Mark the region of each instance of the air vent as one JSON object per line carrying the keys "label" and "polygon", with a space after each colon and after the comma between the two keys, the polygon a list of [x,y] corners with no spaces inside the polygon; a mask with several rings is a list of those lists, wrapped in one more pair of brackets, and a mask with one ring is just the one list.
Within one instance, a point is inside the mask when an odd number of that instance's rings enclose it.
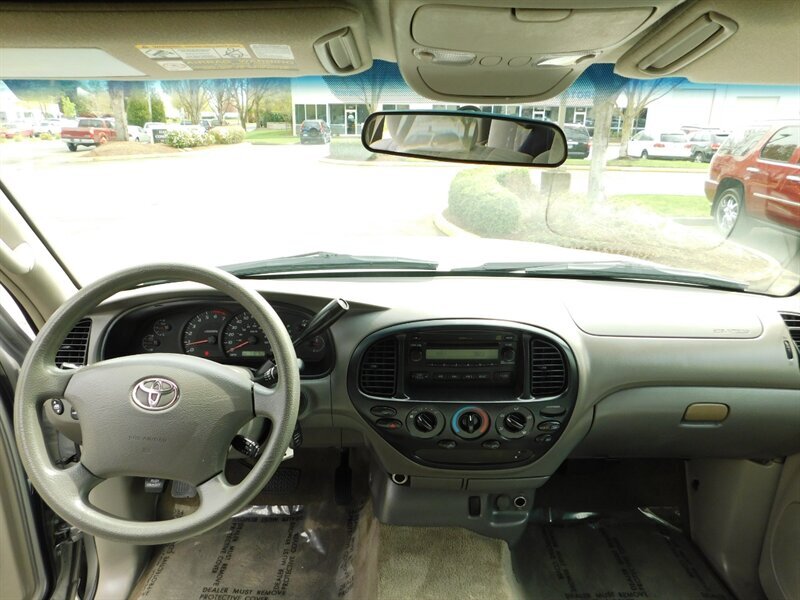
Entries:
{"label": "air vent", "polygon": [[359,382],[361,391],[368,395],[382,397],[393,397],[396,391],[397,375],[397,340],[393,337],[374,343],[366,352],[362,360],[360,368]]}
{"label": "air vent", "polygon": [[79,366],[83,366],[86,364],[87,354],[91,325],[91,320],[87,318],[79,321],[66,337],[56,354],[56,366],[60,368],[65,364]]}
{"label": "air vent", "polygon": [[560,395],[566,388],[567,382],[565,361],[559,349],[551,343],[536,339],[531,342],[531,393],[536,398]]}
{"label": "air vent", "polygon": [[800,314],[790,313],[780,313],[781,316],[786,324],[792,339],[800,350]]}

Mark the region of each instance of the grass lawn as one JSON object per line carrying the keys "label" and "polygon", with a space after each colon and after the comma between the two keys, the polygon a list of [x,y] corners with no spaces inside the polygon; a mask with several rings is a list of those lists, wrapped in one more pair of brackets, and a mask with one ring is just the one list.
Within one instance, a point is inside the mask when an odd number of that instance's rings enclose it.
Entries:
{"label": "grass lawn", "polygon": [[710,208],[708,200],[703,196],[666,195],[635,195],[624,195],[612,196],[608,200],[621,207],[641,207],[662,216],[671,217],[708,217]]}
{"label": "grass lawn", "polygon": [[[686,160],[650,159],[624,158],[618,158],[607,161],[607,165],[617,167],[631,167],[674,168],[687,169],[708,170],[709,166],[707,163],[698,163]],[[589,160],[583,164],[589,164]]]}
{"label": "grass lawn", "polygon": [[257,129],[246,134],[245,140],[253,144],[262,145],[273,145],[294,144],[299,143],[299,138],[293,135],[290,129],[284,130],[262,129]]}

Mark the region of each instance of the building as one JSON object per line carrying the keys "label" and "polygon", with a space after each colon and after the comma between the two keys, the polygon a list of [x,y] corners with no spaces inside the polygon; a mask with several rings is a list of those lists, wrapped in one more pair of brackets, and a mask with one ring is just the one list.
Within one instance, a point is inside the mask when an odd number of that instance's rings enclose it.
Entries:
{"label": "building", "polygon": [[59,109],[58,104],[48,104],[42,107],[34,103],[20,100],[8,87],[4,82],[0,81],[0,124],[19,122],[32,123],[41,121],[49,116],[57,116],[61,114]]}

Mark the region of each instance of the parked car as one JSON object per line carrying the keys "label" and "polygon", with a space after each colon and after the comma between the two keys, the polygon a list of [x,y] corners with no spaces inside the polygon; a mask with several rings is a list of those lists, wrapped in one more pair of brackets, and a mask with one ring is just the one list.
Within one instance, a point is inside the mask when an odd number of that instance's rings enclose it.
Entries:
{"label": "parked car", "polygon": [[722,144],[729,136],[731,132],[712,129],[698,129],[687,134],[691,144],[690,151],[690,157],[693,162],[710,162],[712,158]]}
{"label": "parked car", "polygon": [[141,127],[133,125],[129,125],[127,128],[127,132],[128,140],[138,142],[150,142],[151,140],[150,133]]}
{"label": "parked car", "polygon": [[751,219],[800,232],[800,120],[751,127],[730,135],[717,152],[711,162],[709,174],[705,184],[705,195],[711,203],[711,213],[717,227],[723,234],[728,235],[737,227],[746,227]]}
{"label": "parked car", "polygon": [[4,126],[2,130],[2,134],[5,138],[10,139],[17,137],[33,137],[33,127],[30,123],[18,122],[13,123],[10,123]]}
{"label": "parked car", "polygon": [[154,129],[168,129],[167,123],[162,122],[146,122],[142,128],[149,133]]}
{"label": "parked car", "polygon": [[681,131],[672,131],[660,132],[642,131],[632,137],[628,144],[627,156],[645,159],[650,158],[664,158],[687,159],[691,158],[691,144],[687,135]]}
{"label": "parked car", "polygon": [[300,140],[301,144],[312,143],[330,143],[331,139],[331,132],[330,128],[326,122],[322,120],[304,120],[301,125],[301,131]]}
{"label": "parked car", "polygon": [[68,149],[73,152],[77,150],[78,146],[95,146],[102,145],[112,140],[115,140],[117,136],[116,131],[113,126],[108,120],[96,118],[87,118],[78,120],[77,127],[67,128],[62,128],[61,135],[62,141],[66,142]]}
{"label": "parked car", "polygon": [[588,158],[591,148],[591,138],[585,126],[578,124],[565,124],[563,128],[567,140],[568,152],[568,156],[576,158]]}
{"label": "parked car", "polygon": [[50,119],[41,121],[33,126],[33,135],[38,138],[41,134],[46,133],[50,135],[59,136],[61,132],[62,126],[61,121],[54,119]]}

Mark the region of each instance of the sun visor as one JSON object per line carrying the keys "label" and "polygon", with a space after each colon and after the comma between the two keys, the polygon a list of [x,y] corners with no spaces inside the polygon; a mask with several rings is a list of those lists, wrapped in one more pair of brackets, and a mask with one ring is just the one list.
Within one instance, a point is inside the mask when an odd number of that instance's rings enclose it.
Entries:
{"label": "sun visor", "polygon": [[616,2],[612,8],[598,9],[596,3],[578,0],[542,3],[518,2],[516,8],[444,2],[424,4],[414,0],[400,0],[396,3],[395,40],[400,71],[412,87],[423,96],[446,101],[507,102],[534,101],[552,97],[568,87],[587,66],[595,62],[608,62],[610,52],[643,31],[677,4],[677,0],[663,2],[659,0]]}
{"label": "sun visor", "polygon": [[65,79],[82,78],[125,79],[175,79],[243,77],[289,77],[303,75],[356,73],[368,69],[372,63],[372,55],[367,38],[364,18],[360,11],[350,6],[313,4],[300,1],[289,4],[275,2],[227,2],[213,7],[201,4],[190,8],[169,3],[151,5],[146,9],[128,3],[68,5],[21,4],[5,5],[0,12],[0,78],[27,78]]}

